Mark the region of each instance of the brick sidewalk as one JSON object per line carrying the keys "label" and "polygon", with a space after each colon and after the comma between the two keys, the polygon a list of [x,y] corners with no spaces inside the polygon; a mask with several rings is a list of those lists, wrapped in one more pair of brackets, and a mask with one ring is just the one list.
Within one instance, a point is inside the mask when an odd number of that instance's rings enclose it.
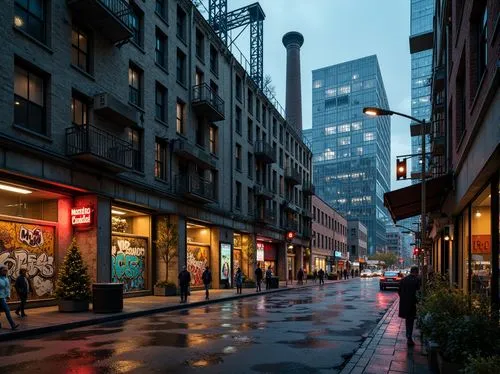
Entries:
{"label": "brick sidewalk", "polygon": [[406,343],[405,326],[405,320],[398,318],[399,301],[398,297],[382,319],[372,331],[341,372],[341,374],[397,374],[401,373],[416,374],[426,374],[431,373],[428,367],[427,359],[422,353],[422,348],[419,331],[415,328],[414,335],[415,347],[407,347]]}
{"label": "brick sidewalk", "polygon": [[[254,288],[242,289],[242,295],[236,294],[236,289],[216,289],[210,290],[210,300],[205,300],[205,290],[192,291],[187,304],[179,304],[179,296],[161,297],[154,296],[132,297],[124,299],[124,309],[121,313],[96,314],[91,311],[79,313],[59,313],[57,306],[41,307],[26,309],[28,317],[21,319],[14,314],[14,310],[11,309],[12,318],[21,326],[16,330],[12,332],[3,313],[0,314],[0,321],[2,325],[0,332],[0,341],[29,337],[34,335],[103,323],[121,319],[133,318],[151,314],[196,307],[214,303],[278,292],[281,292],[297,288],[319,286],[319,284],[310,281],[306,284],[299,286],[295,282],[291,284],[280,281],[280,288],[268,291],[264,290],[257,294]],[[325,281],[326,285],[344,281]]]}

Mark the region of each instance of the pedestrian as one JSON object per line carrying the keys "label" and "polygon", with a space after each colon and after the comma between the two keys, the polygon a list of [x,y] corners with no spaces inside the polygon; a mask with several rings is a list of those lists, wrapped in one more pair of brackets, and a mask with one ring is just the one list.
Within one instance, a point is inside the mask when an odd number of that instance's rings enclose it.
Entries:
{"label": "pedestrian", "polygon": [[354,269],[351,269],[351,278],[354,278]]}
{"label": "pedestrian", "polygon": [[241,270],[238,266],[235,276],[235,281],[237,290],[237,294],[242,294],[242,291],[243,275]]}
{"label": "pedestrian", "polygon": [[355,277],[358,277],[359,273],[358,269],[356,269],[355,272]]}
{"label": "pedestrian", "polygon": [[313,283],[316,283],[318,275],[318,273],[316,269],[313,271]]}
{"label": "pedestrian", "polygon": [[187,270],[186,266],[183,266],[183,270],[179,273],[178,278],[180,287],[180,291],[181,303],[186,303],[187,301],[188,291],[191,280],[190,272]]}
{"label": "pedestrian", "polygon": [[[8,269],[6,265],[0,265],[0,306],[2,310],[3,310],[10,325],[12,330],[18,329],[19,325],[13,321],[7,301],[10,297],[10,283],[9,279],[7,275]],[[1,329],[1,323],[0,326]]]}
{"label": "pedestrian", "polygon": [[20,271],[15,283],[15,289],[20,299],[20,303],[17,309],[16,309],[15,313],[22,318],[26,317],[25,310],[25,306],[28,296],[29,292],[33,290],[26,275],[28,271],[23,267]]}
{"label": "pedestrian", "polygon": [[271,288],[271,283],[272,275],[272,269],[270,265],[266,271],[266,290],[270,290]]}
{"label": "pedestrian", "polygon": [[344,269],[343,272],[343,276],[345,281],[347,278],[347,269]]}
{"label": "pedestrian", "polygon": [[324,278],[325,272],[320,268],[319,272],[318,270],[319,284],[322,285],[324,284]]}
{"label": "pedestrian", "polygon": [[303,283],[304,272],[303,272],[302,268],[300,268],[297,275],[298,282],[297,283],[298,285],[302,285]]}
{"label": "pedestrian", "polygon": [[261,270],[259,263],[255,271],[256,283],[256,292],[261,292],[261,283],[263,278],[263,274],[262,269]]}
{"label": "pedestrian", "polygon": [[206,298],[204,299],[209,300],[209,288],[212,281],[212,276],[211,271],[210,271],[208,266],[207,265],[202,275],[202,279],[205,289]]}
{"label": "pedestrian", "polygon": [[415,266],[411,268],[410,274],[401,280],[398,292],[400,297],[399,308],[399,317],[405,319],[407,344],[409,346],[413,346],[414,342],[412,338],[414,323],[416,316],[417,292],[420,288],[420,279],[418,276],[418,267]]}

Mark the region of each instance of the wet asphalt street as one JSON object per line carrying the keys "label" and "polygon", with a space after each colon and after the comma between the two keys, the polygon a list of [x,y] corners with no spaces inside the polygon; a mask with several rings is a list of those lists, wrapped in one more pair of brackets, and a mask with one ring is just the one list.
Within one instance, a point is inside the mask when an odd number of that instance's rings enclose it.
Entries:
{"label": "wet asphalt street", "polygon": [[10,342],[3,342],[0,346],[0,373],[37,373],[44,374],[75,373],[79,374],[120,373],[336,373],[359,346],[368,332],[373,328],[397,295],[394,291],[379,292],[378,279],[355,279],[350,281],[328,285],[321,288],[313,287],[219,303],[200,307],[77,329]]}

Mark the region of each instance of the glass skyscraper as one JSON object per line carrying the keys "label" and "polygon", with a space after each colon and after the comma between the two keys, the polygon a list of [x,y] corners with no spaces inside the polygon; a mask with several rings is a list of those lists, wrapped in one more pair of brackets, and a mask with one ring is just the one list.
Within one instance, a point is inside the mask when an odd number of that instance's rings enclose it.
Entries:
{"label": "glass skyscraper", "polygon": [[389,220],[388,213],[383,204],[383,195],[390,190],[390,117],[368,117],[362,113],[363,107],[370,106],[389,107],[377,57],[373,55],[323,68],[313,71],[312,94],[312,129],[304,131],[304,137],[311,141],[313,154],[313,171],[316,194],[349,219],[358,219],[368,228],[368,253],[385,249],[386,237],[386,224]]}

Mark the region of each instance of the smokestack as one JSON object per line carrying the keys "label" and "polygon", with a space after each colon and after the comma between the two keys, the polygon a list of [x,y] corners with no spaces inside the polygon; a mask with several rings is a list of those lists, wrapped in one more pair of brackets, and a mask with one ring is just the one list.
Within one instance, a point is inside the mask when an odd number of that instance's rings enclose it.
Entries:
{"label": "smokestack", "polygon": [[286,120],[295,127],[300,135],[302,135],[302,112],[301,89],[300,56],[300,49],[304,41],[303,35],[295,31],[286,33],[283,37],[282,41],[287,50],[286,83],[286,106],[285,110],[286,114]]}

